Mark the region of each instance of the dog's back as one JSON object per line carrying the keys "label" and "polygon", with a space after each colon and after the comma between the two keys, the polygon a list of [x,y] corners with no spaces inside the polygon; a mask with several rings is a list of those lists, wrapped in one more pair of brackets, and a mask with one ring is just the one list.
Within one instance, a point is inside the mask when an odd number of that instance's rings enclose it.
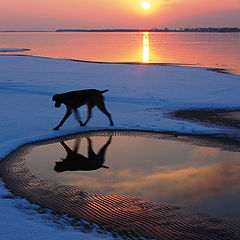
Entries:
{"label": "dog's back", "polygon": [[109,91],[107,90],[100,91],[96,89],[87,89],[85,90],[81,90],[73,91],[65,93],[55,95],[55,98],[59,99],[60,101],[61,102],[65,104],[66,106],[74,108],[77,108],[85,104],[91,104],[96,105],[96,103],[102,101],[103,99],[102,93]]}
{"label": "dog's back", "polygon": [[88,98],[86,97],[97,95],[101,95],[101,94],[106,92],[110,90],[107,89],[102,91],[95,89],[87,89],[85,90],[80,90],[68,92],[67,93],[63,93],[63,95],[71,97],[78,96],[84,98]]}

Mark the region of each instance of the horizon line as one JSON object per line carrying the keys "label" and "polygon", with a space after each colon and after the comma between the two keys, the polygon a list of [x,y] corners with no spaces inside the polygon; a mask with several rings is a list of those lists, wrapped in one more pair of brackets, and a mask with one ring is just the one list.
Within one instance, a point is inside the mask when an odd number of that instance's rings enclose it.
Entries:
{"label": "horizon line", "polygon": [[61,28],[54,30],[0,30],[0,32],[240,32],[240,27],[196,27],[188,28],[190,27],[170,28],[166,27],[162,28],[157,28],[153,27],[155,28],[98,28],[94,29],[84,28],[65,28]]}

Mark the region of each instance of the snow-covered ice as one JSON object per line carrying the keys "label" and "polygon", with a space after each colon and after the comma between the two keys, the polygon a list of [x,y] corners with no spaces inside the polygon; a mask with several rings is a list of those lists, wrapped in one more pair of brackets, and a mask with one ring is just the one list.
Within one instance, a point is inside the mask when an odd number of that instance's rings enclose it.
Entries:
{"label": "snow-covered ice", "polygon": [[15,52],[24,51],[28,51],[31,49],[23,48],[0,48],[0,52]]}
{"label": "snow-covered ice", "polygon": [[[71,61],[69,60],[24,56],[0,55],[0,93],[1,113],[0,130],[1,128],[0,158],[4,158],[9,153],[21,145],[28,142],[83,131],[105,129],[133,129],[163,131],[173,131],[185,133],[229,133],[229,130],[186,121],[168,118],[168,113],[179,109],[208,107],[221,108],[239,107],[240,76],[224,74],[208,71],[203,68],[180,67],[174,66],[129,65],[125,64],[103,64]],[[57,239],[89,239],[112,238],[111,236],[98,234],[94,232],[85,234],[65,224],[60,227],[50,219],[51,213],[38,214],[34,205],[30,204],[24,199],[14,198],[0,181],[0,233],[1,239],[30,239],[42,239],[46,238]],[[86,88],[109,89],[105,96],[107,108],[112,115],[115,126],[110,128],[108,118],[97,109],[93,109],[93,116],[87,127],[79,127],[77,121],[71,116],[58,132],[52,130],[59,122],[65,113],[65,108],[55,109],[51,99],[53,94]],[[86,108],[83,107],[80,112],[82,118],[86,119]],[[235,130],[234,134],[239,134]]]}

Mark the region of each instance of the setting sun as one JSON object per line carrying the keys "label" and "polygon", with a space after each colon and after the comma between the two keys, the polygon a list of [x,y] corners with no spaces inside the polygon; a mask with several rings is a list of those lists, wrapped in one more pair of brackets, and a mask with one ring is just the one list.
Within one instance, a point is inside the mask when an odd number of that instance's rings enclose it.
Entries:
{"label": "setting sun", "polygon": [[150,4],[149,2],[145,1],[146,2],[142,2],[142,7],[145,9],[149,9],[151,5]]}

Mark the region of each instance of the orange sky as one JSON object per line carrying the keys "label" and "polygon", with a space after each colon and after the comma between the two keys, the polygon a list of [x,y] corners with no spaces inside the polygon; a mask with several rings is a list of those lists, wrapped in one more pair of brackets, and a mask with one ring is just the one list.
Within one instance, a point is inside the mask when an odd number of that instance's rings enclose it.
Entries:
{"label": "orange sky", "polygon": [[88,1],[84,0],[43,0],[39,1],[27,0],[8,0],[1,2],[0,30],[31,30],[35,29],[44,30],[54,30],[58,28],[149,28],[156,27],[160,28],[167,27],[171,28],[190,27],[206,27],[210,26],[217,27],[225,26],[234,27],[240,27],[240,0],[149,0],[151,8],[145,11],[141,6],[142,0],[92,0]]}

